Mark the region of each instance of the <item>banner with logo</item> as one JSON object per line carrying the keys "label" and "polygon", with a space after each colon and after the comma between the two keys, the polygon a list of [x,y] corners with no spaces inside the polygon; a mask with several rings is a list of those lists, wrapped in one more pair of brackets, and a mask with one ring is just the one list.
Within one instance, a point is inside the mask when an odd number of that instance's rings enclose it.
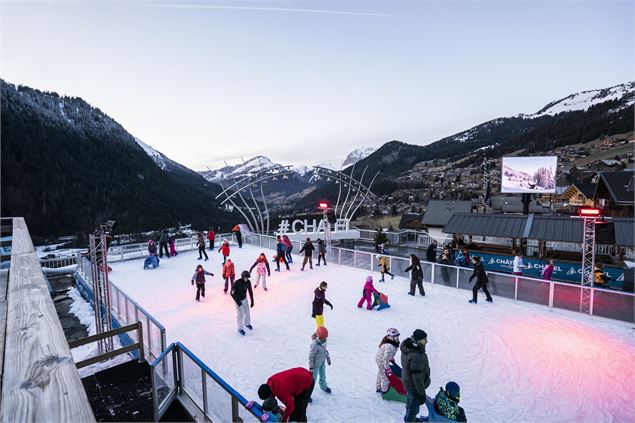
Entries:
{"label": "banner with logo", "polygon": [[[513,256],[491,254],[480,251],[468,251],[469,255],[480,256],[486,270],[512,274]],[[581,264],[565,261],[554,260],[554,270],[552,274],[552,280],[557,280],[571,282],[580,282],[582,273]],[[523,276],[532,277],[542,279],[541,273],[543,269],[547,264],[547,259],[540,259],[523,257],[523,262],[525,266],[523,270]],[[620,267],[604,265],[604,269],[605,273],[612,277],[616,282],[624,282],[624,270]]]}

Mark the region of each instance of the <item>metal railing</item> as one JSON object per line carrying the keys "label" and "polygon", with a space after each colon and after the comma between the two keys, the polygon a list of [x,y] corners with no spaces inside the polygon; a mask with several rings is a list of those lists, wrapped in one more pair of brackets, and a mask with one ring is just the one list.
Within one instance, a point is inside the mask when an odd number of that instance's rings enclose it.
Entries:
{"label": "metal railing", "polygon": [[[487,271],[490,282],[488,286],[492,294],[516,300],[540,304],[553,308],[580,311],[580,299],[583,289],[590,289],[592,298],[589,314],[629,322],[635,322],[635,294],[594,287],[588,288],[568,283]],[[472,289],[469,279],[473,272],[472,268],[421,261],[424,281],[462,289]],[[374,272],[378,272],[378,264],[374,253],[330,246],[327,250],[327,261]],[[404,270],[409,266],[409,259],[395,256],[387,256],[392,273],[396,276],[410,277]],[[256,234],[251,234],[244,238],[246,243],[275,249],[275,238]]]}
{"label": "metal railing", "polygon": [[[111,246],[108,251],[108,262],[113,262],[146,257],[149,255],[148,248],[148,242],[144,243],[138,243],[115,246]],[[197,250],[198,236],[191,236],[191,237],[175,239],[175,247],[177,252]],[[231,239],[231,243],[235,243],[235,235],[232,233],[222,233],[220,234],[216,234],[216,248],[220,247],[220,239]],[[157,244],[157,252],[159,246]],[[205,243],[208,243],[207,238]]]}
{"label": "metal railing", "polygon": [[134,350],[139,350],[139,362],[143,362],[145,360],[142,325],[141,321],[136,323],[108,331],[69,342],[69,348],[72,349],[87,344],[104,340],[127,332],[136,331],[138,342],[127,346],[92,357],[76,363],[76,367],[79,369],[92,364],[107,360],[116,356],[124,354]]}
{"label": "metal railing", "polygon": [[[147,355],[148,361],[155,359],[165,348],[167,344],[166,339],[166,332],[164,326],[134,300],[111,281],[110,284],[110,300],[112,316],[121,326],[138,322],[142,322],[143,332],[139,338],[133,332],[131,339],[138,342],[141,337],[145,347],[144,351]],[[85,291],[85,298],[93,299],[92,290],[92,275],[90,271],[90,263],[86,257],[81,257],[77,271],[81,277],[78,280],[78,289]]]}
{"label": "metal railing", "polygon": [[78,259],[76,255],[74,256],[57,258],[45,259],[40,259],[40,263],[41,267],[46,268],[60,268],[75,265],[78,263]]}
{"label": "metal railing", "polygon": [[[244,416],[253,417],[253,421],[260,421],[262,413],[256,410],[246,408],[248,401],[180,342],[174,342],[166,349],[151,363],[152,375],[154,421],[159,421],[170,406],[173,400],[178,398],[194,405],[200,414],[200,420],[224,422],[243,422],[240,412],[241,408],[245,410]],[[166,371],[157,371],[158,366],[169,369]]]}

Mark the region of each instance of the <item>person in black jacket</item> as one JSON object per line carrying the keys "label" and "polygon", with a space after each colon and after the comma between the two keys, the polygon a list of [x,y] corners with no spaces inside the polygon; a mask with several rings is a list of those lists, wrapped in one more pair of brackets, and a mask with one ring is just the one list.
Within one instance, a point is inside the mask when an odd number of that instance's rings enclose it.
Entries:
{"label": "person in black jacket", "polygon": [[214,276],[214,274],[204,270],[202,265],[198,265],[193,276],[191,280],[192,285],[196,284],[197,291],[196,295],[195,300],[200,302],[200,296],[205,297],[205,275]]}
{"label": "person in black jacket", "polygon": [[[241,335],[245,335],[244,327],[250,330],[253,330],[250,320],[250,308],[254,306],[253,293],[251,283],[249,279],[251,274],[246,270],[241,273],[241,278],[234,282],[231,291],[231,295],[236,304],[237,316],[238,331]],[[251,304],[249,305],[246,300],[247,291],[249,294]]]}
{"label": "person in black jacket", "polygon": [[426,256],[426,260],[429,262],[436,262],[437,242],[436,240],[433,240],[430,244],[427,249]]}
{"label": "person in black jacket", "polygon": [[487,288],[488,278],[480,259],[480,257],[476,256],[472,256],[472,262],[474,266],[474,270],[472,275],[469,280],[470,284],[473,278],[477,279],[476,283],[472,289],[473,295],[473,299],[468,302],[470,303],[477,304],[477,294],[480,287],[486,295],[486,301],[493,302],[493,300]]}
{"label": "person in black jacket", "polygon": [[423,278],[423,273],[419,258],[415,255],[411,253],[410,258],[411,265],[405,269],[405,272],[411,271],[411,278],[409,295],[414,296],[415,294],[415,288],[418,287],[421,295],[425,297],[425,293],[422,282]]}
{"label": "person in black jacket", "polygon": [[164,249],[166,254],[167,258],[170,258],[170,254],[168,249],[169,233],[168,233],[167,229],[163,229],[161,232],[159,239],[159,257],[161,258],[163,257],[163,253]]}
{"label": "person in black jacket", "polygon": [[312,264],[312,255],[315,248],[312,243],[310,239],[310,238],[307,237],[306,241],[299,253],[301,253],[304,251],[305,255],[304,257],[302,266],[301,271],[303,271],[305,266],[308,260],[310,267],[310,269],[313,269]]}
{"label": "person in black jacket", "polygon": [[324,326],[324,319],[323,312],[324,304],[328,305],[332,311],[333,307],[332,305],[325,297],[325,292],[327,288],[327,282],[322,281],[319,286],[315,289],[314,294],[314,298],[312,304],[312,316],[315,320],[318,328]]}

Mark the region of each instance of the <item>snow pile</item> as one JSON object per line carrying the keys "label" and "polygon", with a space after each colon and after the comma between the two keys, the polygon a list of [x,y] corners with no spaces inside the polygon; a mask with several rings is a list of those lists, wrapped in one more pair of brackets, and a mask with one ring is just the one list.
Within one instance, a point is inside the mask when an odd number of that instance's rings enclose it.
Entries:
{"label": "snow pile", "polygon": [[[635,366],[635,338],[632,325],[585,315],[497,297],[494,291],[494,303],[468,304],[471,292],[425,283],[426,297],[407,295],[409,281],[399,277],[375,286],[388,295],[391,308],[380,312],[355,308],[369,271],[332,264],[300,273],[297,254],[291,271],[273,272],[267,283],[269,290],[255,289],[255,307],[251,309],[253,329],[244,338],[236,332],[236,312],[232,298],[222,292],[220,253],[212,253],[208,262],[198,262],[196,252],[185,252],[172,259],[163,259],[158,270],[142,271],[142,260],[113,263],[111,281],[137,301],[166,327],[168,342],[181,341],[230,384],[249,399],[257,399],[257,387],[273,373],[292,367],[307,366],[310,337],[316,327],[310,313],[313,291],[322,279],[329,283],[326,296],[335,308],[325,308],[325,324],[330,333],[328,345],[333,364],[326,371],[333,393],[329,395],[316,388],[307,414],[311,422],[387,422],[403,421],[404,404],[383,401],[375,392],[375,353],[386,328],[395,327],[402,333],[402,340],[418,327],[428,332],[428,351],[432,382],[426,393],[433,396],[449,379],[458,382],[462,390],[461,401],[469,421],[635,421]],[[251,266],[262,250],[271,258],[273,251],[251,246],[230,251],[238,274]],[[194,302],[195,288],[189,283],[195,267],[199,263],[217,276],[208,278],[206,297],[201,303]],[[214,397],[213,402],[222,401],[222,410],[229,406],[228,400]]]}

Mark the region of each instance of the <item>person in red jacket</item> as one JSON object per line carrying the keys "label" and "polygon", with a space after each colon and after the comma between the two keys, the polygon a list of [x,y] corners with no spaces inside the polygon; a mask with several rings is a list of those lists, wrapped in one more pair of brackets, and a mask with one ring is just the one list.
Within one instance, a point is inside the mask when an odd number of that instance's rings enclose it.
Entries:
{"label": "person in red jacket", "polygon": [[210,251],[212,251],[214,250],[215,238],[215,233],[212,227],[211,229],[211,226],[207,234],[207,239],[208,237]]}
{"label": "person in red jacket", "polygon": [[226,239],[222,244],[218,251],[218,252],[222,252],[223,256],[223,264],[225,264],[227,260],[227,258],[230,254],[230,248],[229,243]]}
{"label": "person in red jacket", "polygon": [[226,263],[223,265],[223,269],[222,276],[224,279],[225,284],[224,285],[224,293],[226,294],[228,290],[228,283],[230,290],[232,288],[235,280],[235,267],[231,259],[227,259]]}
{"label": "person in red jacket", "polygon": [[242,239],[242,235],[240,225],[236,225],[232,228],[232,232],[236,235],[237,242],[239,246],[239,248],[242,248],[242,243],[243,245]]}
{"label": "person in red jacket", "polygon": [[310,371],[304,368],[299,367],[286,370],[272,375],[268,380],[266,384],[262,384],[258,390],[259,398],[264,401],[272,397],[276,397],[285,405],[285,409],[282,421],[307,422],[306,411],[314,386],[314,380]]}

